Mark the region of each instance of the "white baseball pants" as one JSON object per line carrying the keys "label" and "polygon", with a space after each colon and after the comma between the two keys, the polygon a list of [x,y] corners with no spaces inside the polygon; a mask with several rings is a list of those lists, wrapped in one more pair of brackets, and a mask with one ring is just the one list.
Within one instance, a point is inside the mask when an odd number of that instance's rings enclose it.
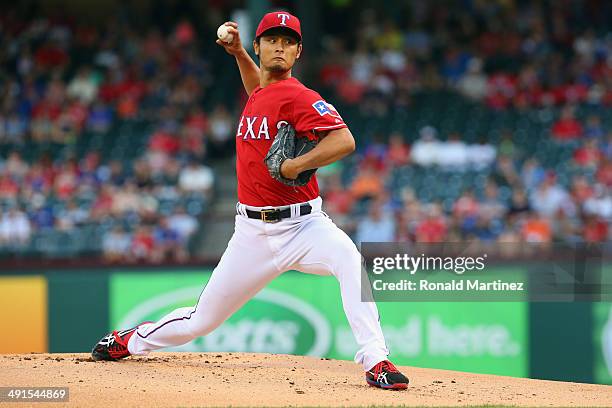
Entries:
{"label": "white baseball pants", "polygon": [[248,207],[238,203],[234,233],[220,261],[194,307],[178,308],[157,322],[140,326],[135,334],[129,340],[128,349],[131,354],[142,355],[156,349],[181,345],[211,332],[256,294],[271,280],[288,270],[297,270],[305,273],[323,275],[333,274],[339,281],[344,310],[359,348],[354,360],[366,370],[387,358],[388,353],[379,321],[378,311],[375,302],[363,302],[361,298],[361,255],[350,238],[321,211],[321,201],[320,197],[309,202],[313,208],[311,214],[299,216],[299,204],[291,205],[294,216],[272,224],[246,217],[245,208],[260,211],[263,207]]}

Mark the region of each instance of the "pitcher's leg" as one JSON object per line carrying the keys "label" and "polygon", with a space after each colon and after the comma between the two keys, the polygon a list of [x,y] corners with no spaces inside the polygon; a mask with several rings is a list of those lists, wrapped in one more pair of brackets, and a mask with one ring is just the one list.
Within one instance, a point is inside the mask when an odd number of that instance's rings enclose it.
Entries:
{"label": "pitcher's leg", "polygon": [[328,218],[322,215],[310,218],[301,232],[303,238],[291,249],[303,254],[296,266],[299,270],[307,273],[322,274],[333,274],[339,281],[344,311],[358,345],[359,349],[354,360],[368,370],[381,361],[386,360],[388,352],[380,325],[378,312],[375,302],[362,302],[361,267],[361,255],[349,237]]}
{"label": "pitcher's leg", "polygon": [[128,347],[130,354],[145,354],[150,351],[166,347],[181,345],[211,332],[258,292],[280,272],[273,262],[273,257],[265,245],[254,246],[253,242],[258,239],[257,234],[245,234],[244,229],[248,230],[251,226],[244,224],[241,232],[237,220],[237,229],[220,261],[194,307],[178,308],[155,323],[142,325],[129,340]]}

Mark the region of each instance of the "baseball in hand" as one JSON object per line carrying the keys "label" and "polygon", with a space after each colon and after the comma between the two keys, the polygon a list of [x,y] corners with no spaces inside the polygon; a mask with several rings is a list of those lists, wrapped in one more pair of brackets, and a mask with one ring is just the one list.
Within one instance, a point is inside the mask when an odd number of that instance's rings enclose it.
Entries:
{"label": "baseball in hand", "polygon": [[224,24],[220,26],[219,27],[217,31],[217,35],[220,40],[228,44],[232,42],[234,38],[233,34],[228,31],[229,27]]}

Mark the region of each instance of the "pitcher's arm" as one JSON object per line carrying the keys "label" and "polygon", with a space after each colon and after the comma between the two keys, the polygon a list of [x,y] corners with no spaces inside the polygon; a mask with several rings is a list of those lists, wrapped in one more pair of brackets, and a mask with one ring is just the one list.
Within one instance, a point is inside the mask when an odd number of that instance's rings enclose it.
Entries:
{"label": "pitcher's arm", "polygon": [[237,23],[233,22],[226,22],[225,25],[229,27],[228,32],[232,34],[234,38],[231,43],[226,43],[218,39],[216,43],[224,48],[226,52],[235,57],[244,87],[249,96],[260,83],[260,70],[259,68],[242,45],[240,37]]}

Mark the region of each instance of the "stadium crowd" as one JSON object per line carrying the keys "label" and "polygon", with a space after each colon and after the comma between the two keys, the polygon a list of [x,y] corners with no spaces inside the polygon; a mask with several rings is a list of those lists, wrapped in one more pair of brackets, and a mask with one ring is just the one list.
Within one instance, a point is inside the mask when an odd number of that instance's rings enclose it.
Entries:
{"label": "stadium crowd", "polygon": [[[601,242],[610,240],[612,169],[612,39],[609,3],[593,1],[526,2],[516,1],[433,2],[414,0],[394,12],[340,5],[329,10],[323,22],[331,31],[321,41],[322,52],[315,62],[312,87],[325,86],[327,99],[348,109],[339,109],[359,139],[357,156],[318,172],[328,212],[359,241],[408,240],[426,242],[469,239],[490,242],[534,241]],[[224,71],[212,64],[214,41],[202,41],[201,27],[188,16],[176,20],[163,32],[154,26],[136,30],[127,19],[113,18],[104,26],[80,24],[70,19],[23,18],[9,12],[0,17],[0,245],[15,251],[30,246],[37,233],[47,230],[70,231],[89,224],[98,226],[98,248],[109,261],[188,259],[190,238],[202,228],[202,216],[214,194],[215,177],[207,160],[232,154],[234,129],[240,106],[240,82],[235,80],[217,101],[212,95]],[[431,122],[414,131],[406,124],[384,134],[371,135],[359,120],[370,117],[382,122],[414,108],[417,95],[442,91],[460,95],[460,101],[492,112],[553,117],[546,131],[528,135],[535,139],[548,139],[573,151],[564,168],[573,170],[569,176],[539,160],[539,153],[523,149],[512,127],[474,139]],[[444,198],[428,196],[410,180],[397,184],[398,174],[407,171],[418,177],[428,174],[478,174],[480,182]],[[129,135],[120,135],[124,125],[145,134],[135,150]],[[224,17],[219,9],[213,10],[220,20],[207,19],[206,33]],[[324,22],[340,13],[347,18],[334,25]],[[585,106],[592,108],[586,118],[576,113]]]}
{"label": "stadium crowd", "polygon": [[[344,176],[355,174],[342,188],[340,173],[332,171],[322,183],[328,209],[348,230],[352,230],[356,241],[407,240],[425,242],[476,240],[487,242],[604,242],[612,240],[612,114],[612,34],[609,30],[612,11],[609,3],[592,1],[526,2],[505,1],[493,2],[468,1],[451,3],[414,1],[392,14],[363,9],[344,19],[346,26],[360,27],[349,35],[335,34],[324,42],[326,52],[321,58],[320,77],[345,107],[356,106],[359,116],[390,122],[400,111],[414,109],[417,102],[413,95],[444,89],[462,95],[466,104],[475,103],[500,116],[507,110],[526,117],[534,114],[551,119],[549,127],[541,131],[530,129],[528,139],[549,139],[572,152],[564,162],[546,166],[537,159],[546,152],[525,150],[514,138],[521,130],[515,123],[495,134],[469,139],[451,127],[442,134],[437,128],[439,123],[431,123],[411,135],[408,127],[396,126],[381,144],[380,136],[361,143],[359,160],[344,170]],[[415,192],[413,179],[398,189],[394,179],[410,166],[423,170],[412,174],[485,174],[479,190],[474,183],[451,197],[421,199],[423,187]],[[584,106],[591,112],[581,119],[575,112]],[[461,117],[461,121],[469,123],[477,118]],[[354,212],[365,213],[360,220],[353,217]],[[372,202],[363,211],[362,200]],[[442,178],[431,182],[445,183]]]}
{"label": "stadium crowd", "polygon": [[[200,102],[210,83],[209,63],[198,49],[195,29],[187,20],[178,22],[171,33],[164,35],[152,28],[141,35],[132,30],[127,22],[116,22],[105,29],[64,20],[42,19],[20,20],[10,13],[1,17],[0,34],[0,200],[2,214],[0,221],[0,247],[26,251],[36,235],[46,231],[74,231],[86,225],[96,225],[97,242],[84,251],[103,251],[108,261],[187,259],[189,239],[197,232],[201,215],[213,192],[214,174],[206,163],[209,149],[224,150],[232,130],[231,116],[221,104],[206,112]],[[146,129],[140,148],[129,150],[137,140],[118,145],[117,134],[122,132],[122,125]],[[138,138],[137,131],[123,136]]]}
{"label": "stadium crowd", "polygon": [[400,107],[410,107],[411,96],[417,91],[452,88],[470,100],[478,101],[493,109],[500,110],[513,108],[522,111],[556,105],[584,103],[612,105],[612,39],[610,29],[612,5],[605,1],[577,1],[565,0],[549,2],[498,1],[431,2],[417,0],[383,10],[352,8],[353,12],[337,11],[345,17],[337,20],[332,13],[328,20],[338,22],[346,32],[328,36],[323,43],[325,52],[321,56],[320,77],[323,83],[331,84],[342,101],[360,105],[362,114],[384,116]]}

